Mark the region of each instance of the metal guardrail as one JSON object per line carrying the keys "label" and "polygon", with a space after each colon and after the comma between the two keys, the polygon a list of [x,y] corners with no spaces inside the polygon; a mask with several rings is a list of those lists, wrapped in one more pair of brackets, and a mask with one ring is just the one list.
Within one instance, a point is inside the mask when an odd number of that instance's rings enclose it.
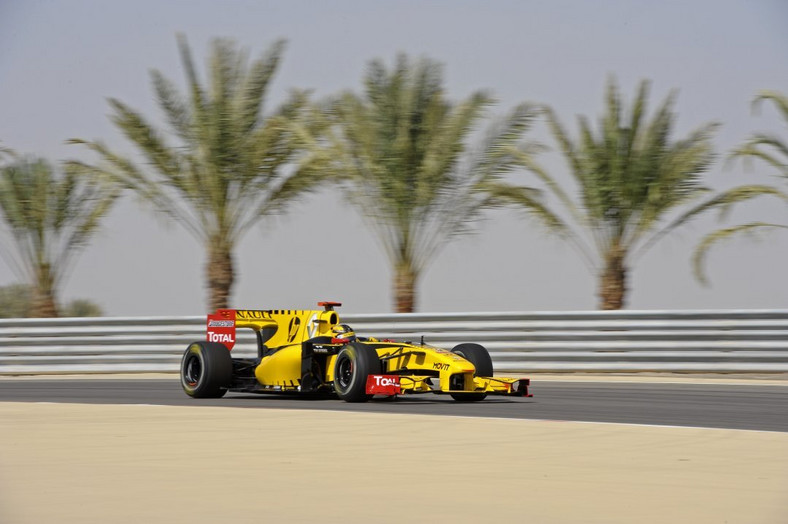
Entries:
{"label": "metal guardrail", "polygon": [[[477,342],[487,347],[493,359],[496,372],[710,372],[714,373],[749,372],[769,373],[788,372],[788,310],[733,310],[727,311],[625,311],[464,313],[377,315],[342,315],[342,321],[351,324],[358,334],[419,342],[422,336],[427,344],[448,348],[462,342]],[[129,318],[0,319],[0,375],[36,375],[41,374],[177,372],[181,356],[188,342],[205,338],[205,317],[137,317]],[[235,355],[249,357],[256,353],[255,341],[251,331],[239,329]]]}

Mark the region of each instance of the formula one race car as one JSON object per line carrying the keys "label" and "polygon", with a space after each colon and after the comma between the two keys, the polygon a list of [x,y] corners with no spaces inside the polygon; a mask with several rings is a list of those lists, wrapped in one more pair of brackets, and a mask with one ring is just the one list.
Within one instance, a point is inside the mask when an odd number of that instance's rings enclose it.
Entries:
{"label": "formula one race car", "polygon": [[[494,377],[492,360],[484,346],[468,343],[459,345],[449,351],[423,344],[357,337],[349,326],[340,323],[335,307],[342,305],[336,302],[319,302],[320,310],[245,310],[221,309],[207,317],[207,341],[197,341],[189,345],[182,359],[180,373],[182,387],[187,395],[198,398],[219,398],[228,391],[261,393],[276,392],[324,393],[336,395],[347,402],[364,402],[376,395],[394,396],[400,394],[426,393],[449,394],[457,401],[480,401],[488,395],[528,396],[529,379]],[[256,334],[258,358],[231,358],[231,351],[236,341],[236,328],[251,328]]]}

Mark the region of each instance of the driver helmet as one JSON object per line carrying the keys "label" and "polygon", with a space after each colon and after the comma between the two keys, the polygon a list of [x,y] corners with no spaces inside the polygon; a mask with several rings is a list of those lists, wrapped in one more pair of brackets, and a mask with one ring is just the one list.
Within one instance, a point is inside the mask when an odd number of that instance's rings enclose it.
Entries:
{"label": "driver helmet", "polygon": [[350,326],[346,324],[339,324],[331,328],[335,338],[350,340],[356,340],[356,334]]}

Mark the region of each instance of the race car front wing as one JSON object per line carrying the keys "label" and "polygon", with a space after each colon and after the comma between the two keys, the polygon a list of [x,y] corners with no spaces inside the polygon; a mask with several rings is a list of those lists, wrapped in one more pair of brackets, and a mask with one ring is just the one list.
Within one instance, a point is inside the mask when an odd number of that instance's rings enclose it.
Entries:
{"label": "race car front wing", "polygon": [[473,389],[441,389],[434,376],[420,375],[368,375],[366,386],[366,394],[392,395],[422,393],[447,394],[482,393],[497,395],[532,397],[528,390],[530,385],[530,379],[524,378],[480,377],[473,377]]}

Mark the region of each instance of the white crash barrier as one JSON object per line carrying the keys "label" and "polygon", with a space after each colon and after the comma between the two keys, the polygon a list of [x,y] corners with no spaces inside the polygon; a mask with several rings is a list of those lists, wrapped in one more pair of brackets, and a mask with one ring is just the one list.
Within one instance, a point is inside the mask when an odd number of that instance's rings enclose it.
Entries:
{"label": "white crash barrier", "polygon": [[[497,372],[555,371],[560,372],[656,372],[767,373],[788,372],[788,310],[712,310],[696,311],[492,312],[342,315],[342,322],[351,324],[358,335],[421,342],[449,349],[462,342],[475,342],[488,347]],[[76,318],[56,319],[0,319],[0,375],[177,372],[181,356],[190,341],[205,339],[205,317]],[[251,332],[239,330],[234,355],[249,357],[256,354],[255,338]]]}

